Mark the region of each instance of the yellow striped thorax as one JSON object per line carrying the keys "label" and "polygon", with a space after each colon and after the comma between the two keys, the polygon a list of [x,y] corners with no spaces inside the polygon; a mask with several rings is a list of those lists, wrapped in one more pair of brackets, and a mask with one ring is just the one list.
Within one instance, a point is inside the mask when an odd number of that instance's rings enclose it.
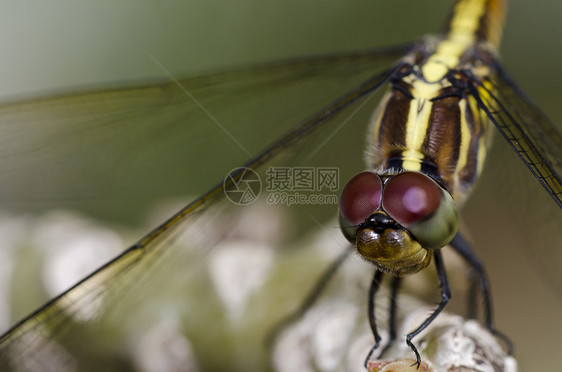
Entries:
{"label": "yellow striped thorax", "polygon": [[[410,55],[403,59],[405,66],[401,75],[392,81],[392,89],[382,101],[373,119],[369,137],[370,143],[368,163],[375,169],[381,167],[386,170],[395,169],[427,173],[443,184],[460,205],[481,171],[485,157],[488,129],[487,115],[479,109],[476,100],[466,93],[466,85],[471,77],[480,82],[494,73],[493,68],[486,60],[486,56],[495,55],[500,39],[505,9],[504,0],[459,0],[455,6],[444,37],[427,37]],[[487,94],[486,89],[479,89],[479,94]],[[485,86],[491,92],[492,86]]]}
{"label": "yellow striped thorax", "polygon": [[499,45],[505,9],[504,0],[458,0],[454,8],[444,35],[436,37],[428,37],[414,47],[390,79],[391,87],[375,113],[370,127],[367,160],[370,171],[361,173],[350,180],[344,189],[340,201],[340,224],[347,239],[354,242],[359,253],[377,266],[379,270],[397,275],[416,272],[429,265],[433,250],[446,246],[457,233],[459,218],[457,208],[463,202],[481,171],[485,157],[489,124],[487,114],[480,109],[474,95],[475,90],[482,96],[493,90],[487,78],[495,75],[493,58]]}

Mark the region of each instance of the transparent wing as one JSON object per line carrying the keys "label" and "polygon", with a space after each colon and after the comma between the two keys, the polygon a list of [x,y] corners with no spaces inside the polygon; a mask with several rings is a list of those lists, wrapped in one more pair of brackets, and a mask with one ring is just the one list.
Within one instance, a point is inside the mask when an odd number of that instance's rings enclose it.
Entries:
{"label": "transparent wing", "polygon": [[[486,202],[481,202],[480,208],[493,203],[500,212],[488,213],[483,217],[480,210],[477,218],[466,218],[471,221],[470,229],[484,233],[477,247],[481,248],[480,252],[491,250],[501,253],[515,263],[511,252],[518,251],[524,255],[526,265],[534,266],[535,272],[542,280],[540,284],[551,291],[550,296],[559,301],[561,300],[562,276],[560,270],[562,263],[562,254],[560,247],[562,240],[562,216],[558,207],[562,206],[562,138],[559,129],[525,93],[521,91],[497,62],[495,62],[496,75],[483,81],[475,95],[480,105],[506,141],[539,182],[542,188],[529,176],[527,171],[517,166],[509,156],[514,154],[508,150],[504,151],[501,143],[497,143],[490,152],[484,172],[479,182],[479,186],[487,190]],[[486,221],[495,228],[489,229],[489,234],[484,234],[486,227],[475,221]],[[554,200],[556,205],[543,193],[543,187]],[[467,207],[469,212],[463,215],[470,216],[470,210],[479,202]],[[504,253],[499,247],[510,247]],[[496,241],[495,247],[490,243]]]}
{"label": "transparent wing", "polygon": [[[319,169],[343,179],[362,167],[362,135],[374,105],[373,92],[386,81],[395,69],[385,70],[395,53],[374,53],[318,58],[189,79],[170,84],[119,91],[83,94],[5,106],[1,108],[4,168],[1,173],[8,185],[2,187],[4,199],[11,200],[13,188],[21,187],[20,202],[26,202],[29,195],[51,202],[103,202],[108,194],[122,196],[117,190],[132,193],[134,202],[151,190],[141,183],[178,182],[158,168],[184,173],[196,185],[201,178],[219,180],[241,159],[253,157],[245,166],[256,170],[263,184],[271,181],[266,164],[284,170],[290,165],[319,182]],[[201,369],[262,370],[266,362],[262,345],[266,332],[286,305],[298,300],[264,299],[242,308],[249,309],[242,319],[237,319],[224,296],[242,286],[222,288],[241,275],[220,279],[233,266],[254,272],[279,254],[272,246],[288,244],[291,235],[302,234],[311,224],[316,228],[336,212],[338,182],[325,184],[324,202],[283,202],[287,190],[267,187],[268,212],[276,205],[294,205],[280,214],[300,219],[285,233],[268,233],[267,221],[277,221],[276,217],[244,212],[246,208],[228,201],[220,183],[181,210],[122,254],[17,324],[0,339],[0,363],[5,370],[72,370],[123,369],[125,357],[144,335],[171,318],[185,351],[193,349]],[[89,169],[86,179],[68,189],[56,176],[51,186],[48,175],[54,172],[71,181],[82,169]],[[251,277],[247,284],[268,293],[267,282],[272,273],[264,270],[259,278]],[[230,258],[224,268],[219,258],[241,249],[249,267]],[[247,138],[256,136],[273,144],[259,153]],[[244,172],[236,172],[225,181],[227,187],[240,187]],[[298,289],[302,279],[297,273],[283,281]],[[164,152],[163,160],[151,166],[153,152]],[[217,158],[202,158],[205,149],[215,150]],[[34,188],[33,183],[44,179],[47,190]],[[340,167],[355,156],[356,167]],[[206,172],[196,172],[190,166],[201,163]],[[243,346],[233,335],[246,332]],[[178,176],[182,188],[189,184],[184,177]],[[310,197],[309,188],[296,194]],[[344,141],[330,141],[337,133]],[[140,178],[122,181],[139,172]],[[266,236],[261,244],[253,235]],[[120,182],[114,183],[111,175],[117,174]],[[45,133],[35,134],[38,124]],[[249,320],[258,327],[243,326]],[[297,122],[303,123],[287,132]],[[281,225],[274,222],[276,232]]]}
{"label": "transparent wing", "polygon": [[492,87],[487,89],[486,84],[478,86],[481,93],[477,95],[480,105],[502,135],[508,142],[528,168],[561,208],[562,206],[562,137],[559,131],[533,102],[530,98],[517,87],[502,68],[496,63],[497,75],[484,81]]}
{"label": "transparent wing", "polygon": [[[227,171],[255,156],[267,143],[271,143],[301,120],[369,77],[404,47],[389,51],[327,56],[249,68],[143,87],[69,95],[0,106],[0,200],[4,206],[25,211],[52,208],[70,208],[101,217],[122,221],[132,215],[142,215],[147,205],[166,197],[184,194],[199,195]],[[205,154],[205,163],[201,162],[200,154]]]}

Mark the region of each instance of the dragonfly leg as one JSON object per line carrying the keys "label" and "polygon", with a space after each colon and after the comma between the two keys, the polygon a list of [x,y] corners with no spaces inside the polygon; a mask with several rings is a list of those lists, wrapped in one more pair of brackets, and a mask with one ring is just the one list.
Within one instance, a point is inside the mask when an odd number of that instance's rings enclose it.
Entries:
{"label": "dragonfly leg", "polygon": [[383,349],[380,354],[381,356],[385,354],[388,349],[393,345],[396,339],[396,333],[397,335],[396,326],[397,304],[398,293],[401,283],[401,277],[396,276],[392,278],[391,287],[391,295],[389,317],[389,340]]}
{"label": "dragonfly leg", "polygon": [[450,289],[444,265],[440,251],[436,250],[434,253],[435,262],[439,281],[441,290],[441,299],[437,307],[427,319],[417,328],[406,336],[406,344],[412,349],[416,356],[416,362],[411,366],[417,365],[418,369],[422,361],[420,355],[412,341],[412,339],[431,324],[431,323],[439,314],[444,308],[449,301],[451,296]]}
{"label": "dragonfly leg", "polygon": [[[486,326],[489,331],[504,342],[507,347],[509,355],[513,350],[513,346],[510,340],[502,333],[495,329],[493,322],[493,311],[489,284],[483,264],[474,253],[469,243],[464,239],[460,233],[457,233],[450,244],[471,267],[472,272],[480,283],[480,286],[484,300],[485,320]],[[474,299],[470,299],[471,303],[468,308],[473,307],[473,313],[475,308]],[[474,298],[475,289],[471,288],[470,296]]]}
{"label": "dragonfly leg", "polygon": [[375,313],[375,297],[376,293],[380,287],[381,282],[383,277],[383,271],[376,270],[372,280],[369,292],[368,305],[368,316],[371,329],[373,335],[375,340],[375,345],[371,349],[368,354],[364,362],[365,369],[368,365],[368,362],[375,350],[379,347],[381,339],[380,335],[378,333],[376,324]]}
{"label": "dragonfly leg", "polygon": [[273,343],[281,331],[287,326],[302,317],[310,307],[314,304],[333,277],[339,268],[354,250],[352,249],[346,249],[343,253],[338,256],[327,268],[307,295],[302,303],[296,311],[281,319],[268,333],[265,340],[266,345],[270,350],[273,345]]}

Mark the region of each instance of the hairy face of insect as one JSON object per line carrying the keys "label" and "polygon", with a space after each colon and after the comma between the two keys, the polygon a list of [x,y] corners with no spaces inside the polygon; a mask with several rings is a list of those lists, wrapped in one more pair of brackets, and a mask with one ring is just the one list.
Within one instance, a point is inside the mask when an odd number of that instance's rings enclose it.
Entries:
{"label": "hairy face of insect", "polygon": [[[427,266],[431,259],[431,251],[424,248],[406,231],[402,229],[388,228],[381,228],[368,226],[359,230],[356,235],[356,247],[361,256],[372,262],[382,271],[397,275],[401,275],[418,272]],[[382,213],[378,212],[374,218],[383,218]]]}
{"label": "hairy face of insect", "polygon": [[340,223],[343,233],[349,241],[355,243],[358,251],[363,257],[372,262],[383,271],[398,275],[417,272],[428,265],[431,257],[430,250],[442,248],[449,243],[456,233],[459,219],[455,204],[450,194],[429,177],[423,174],[414,172],[404,172],[383,178],[374,172],[361,172],[348,182],[342,193],[340,201]]}

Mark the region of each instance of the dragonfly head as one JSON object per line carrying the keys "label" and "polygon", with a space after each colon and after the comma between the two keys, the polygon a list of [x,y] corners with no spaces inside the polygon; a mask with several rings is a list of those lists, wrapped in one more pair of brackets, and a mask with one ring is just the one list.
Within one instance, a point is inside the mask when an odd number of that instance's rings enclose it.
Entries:
{"label": "dragonfly head", "polygon": [[459,220],[458,212],[454,200],[448,192],[431,178],[424,174],[415,172],[404,172],[394,175],[382,177],[373,172],[365,171],[354,176],[343,189],[339,206],[340,225],[343,233],[350,242],[354,243],[359,253],[383,271],[399,275],[417,272],[429,264],[433,250],[441,248],[448,244],[457,232]]}

